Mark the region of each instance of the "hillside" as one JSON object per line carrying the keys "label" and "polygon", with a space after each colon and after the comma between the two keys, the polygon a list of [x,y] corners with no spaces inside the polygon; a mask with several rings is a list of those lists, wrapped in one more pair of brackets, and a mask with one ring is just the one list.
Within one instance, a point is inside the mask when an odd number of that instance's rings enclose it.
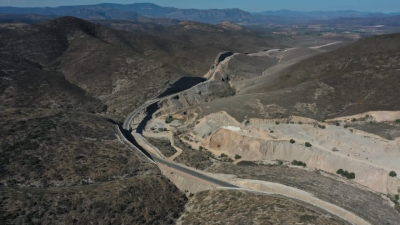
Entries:
{"label": "hillside", "polygon": [[[140,224],[158,224],[171,223],[178,218],[186,201],[186,197],[169,181],[161,175],[159,169],[141,156],[137,155],[116,136],[118,132],[114,125],[122,119],[114,116],[107,117],[103,115],[107,108],[100,100],[88,95],[85,91],[66,80],[61,73],[44,69],[39,63],[45,65],[62,50],[63,45],[52,45],[48,46],[53,52],[45,57],[37,57],[31,56],[40,44],[36,48],[20,49],[20,56],[14,55],[9,51],[1,53],[0,58],[0,114],[2,131],[0,135],[0,193],[0,224],[24,224],[41,222],[49,224],[64,223],[68,224],[77,223],[102,222]],[[144,205],[154,205],[150,210]],[[25,55],[26,59],[20,58]],[[141,202],[136,201],[143,198]]]}
{"label": "hillside", "polygon": [[187,45],[174,41],[161,39],[150,35],[129,33],[113,30],[82,20],[70,17],[65,17],[47,22],[24,29],[15,30],[1,35],[0,42],[4,53],[17,56],[33,62],[49,71],[56,71],[62,73],[68,81],[82,88],[90,95],[102,100],[108,107],[110,112],[125,113],[134,108],[134,104],[139,105],[145,100],[153,97],[160,93],[167,83],[181,76],[187,75],[191,76],[205,74],[210,64],[207,60],[211,61],[220,50],[204,47],[200,48],[194,45]]}
{"label": "hillside", "polygon": [[[309,117],[320,120],[333,117],[349,115],[376,110],[400,110],[396,100],[400,97],[396,90],[400,83],[397,73],[400,68],[397,62],[399,60],[400,34],[391,34],[367,38],[328,53],[324,53],[300,62],[282,70],[268,70],[261,76],[241,81],[244,87],[237,81],[236,86],[240,87],[240,93],[234,97],[219,101],[205,104],[204,108],[207,108],[207,112],[225,110],[241,122],[245,116],[261,118],[283,118],[293,115]],[[235,101],[245,103],[231,107]]]}

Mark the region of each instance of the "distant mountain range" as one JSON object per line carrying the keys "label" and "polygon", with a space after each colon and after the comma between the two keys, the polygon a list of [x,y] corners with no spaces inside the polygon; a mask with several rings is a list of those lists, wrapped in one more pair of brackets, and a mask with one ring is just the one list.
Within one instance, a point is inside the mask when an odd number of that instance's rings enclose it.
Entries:
{"label": "distant mountain range", "polygon": [[121,20],[127,20],[145,22],[163,23],[159,20],[154,20],[154,18],[164,18],[180,20],[191,20],[206,23],[211,23],[215,24],[228,20],[235,23],[251,25],[258,24],[292,24],[307,23],[314,20],[328,20],[342,18],[369,18],[386,17],[400,15],[400,13],[393,13],[389,14],[351,11],[325,11],[305,12],[285,10],[275,11],[269,11],[258,13],[251,13],[238,9],[210,9],[206,10],[192,9],[182,9],[171,7],[164,7],[151,3],[137,3],[125,5],[119,4],[103,3],[105,4],[71,6],[32,8],[0,7],[0,13],[7,14],[24,14],[54,16],[72,16],[84,19]]}

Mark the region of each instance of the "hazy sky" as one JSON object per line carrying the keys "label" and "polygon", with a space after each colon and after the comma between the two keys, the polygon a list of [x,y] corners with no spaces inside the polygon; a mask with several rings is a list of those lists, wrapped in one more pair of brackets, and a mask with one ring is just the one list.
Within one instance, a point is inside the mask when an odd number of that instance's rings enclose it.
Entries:
{"label": "hazy sky", "polygon": [[[285,9],[305,11],[310,11],[321,10],[325,11],[340,10],[351,10],[377,12],[400,12],[400,0],[150,0],[150,2],[164,6],[171,6],[181,8],[197,8],[201,9],[218,8],[239,8],[247,11],[254,12]],[[105,2],[127,4],[147,1],[125,0],[0,0],[0,6],[34,7],[70,5],[95,4]]]}

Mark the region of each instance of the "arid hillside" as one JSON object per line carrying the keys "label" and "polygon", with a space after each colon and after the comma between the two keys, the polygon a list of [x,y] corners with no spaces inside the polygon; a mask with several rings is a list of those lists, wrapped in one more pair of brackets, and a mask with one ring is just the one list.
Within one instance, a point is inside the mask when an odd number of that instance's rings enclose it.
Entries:
{"label": "arid hillside", "polygon": [[[227,42],[223,38],[230,35],[232,31],[227,31],[219,36],[219,30],[203,31],[201,27],[211,26],[212,29],[229,29],[218,26],[187,22],[196,26],[188,30],[184,27],[188,25],[182,24],[169,28],[157,35],[134,32],[119,31],[103,27],[97,24],[71,17],[66,17],[48,21],[22,29],[17,29],[0,35],[0,42],[3,54],[17,56],[35,63],[47,71],[54,71],[63,74],[65,79],[86,91],[89,95],[99,99],[108,107],[108,112],[119,114],[125,114],[148,99],[155,97],[164,89],[166,84],[182,76],[202,76],[207,72],[215,57],[219,52],[231,49],[238,50],[261,48],[255,46],[266,46],[270,43],[261,40],[255,33],[246,34],[250,41],[238,45],[241,34],[236,38],[230,38]],[[217,44],[226,42],[222,46]],[[214,43],[213,39],[219,41]]]}
{"label": "arid hillside", "polygon": [[[67,34],[84,35],[91,32],[89,26],[77,29],[65,27],[65,33],[59,32],[51,22],[34,28],[36,32],[20,30],[1,39],[3,51],[0,56],[0,124],[1,128],[0,137],[0,218],[0,224],[70,224],[77,223],[86,224],[91,222],[100,223],[157,224],[173,223],[182,212],[187,198],[170,181],[163,177],[158,167],[139,155],[122,141],[116,126],[124,118],[105,114],[107,107],[101,100],[94,97],[90,87],[86,91],[72,83],[57,68],[57,61],[71,46]],[[8,39],[14,35],[20,35],[21,39]]]}
{"label": "arid hillside", "polygon": [[[274,71],[269,69],[260,76],[241,81],[246,85],[242,85],[240,93],[233,97],[204,104],[204,108],[207,113],[224,110],[242,122],[245,116],[260,118],[284,118],[292,115],[303,116],[321,120],[333,117],[350,115],[377,110],[400,110],[398,100],[400,96],[397,89],[400,84],[400,78],[397,74],[400,67],[399,61],[400,53],[400,34],[391,34],[366,38],[328,53],[320,54],[283,69]],[[241,85],[236,83],[237,87]],[[238,102],[242,104],[233,104]]]}

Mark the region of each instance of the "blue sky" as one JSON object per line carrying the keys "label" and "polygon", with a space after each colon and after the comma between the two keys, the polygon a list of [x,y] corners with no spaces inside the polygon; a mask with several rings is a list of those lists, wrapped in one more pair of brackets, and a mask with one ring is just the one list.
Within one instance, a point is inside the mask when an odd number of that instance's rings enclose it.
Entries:
{"label": "blue sky", "polygon": [[[319,0],[151,0],[146,2],[151,2],[164,6],[171,6],[181,8],[197,8],[201,9],[218,8],[238,8],[252,12],[258,12],[262,11],[286,9],[304,11],[313,11],[320,10],[324,11],[341,10],[351,10],[375,12],[400,12],[400,0]],[[127,4],[147,1],[126,0],[45,0],[0,0],[0,6],[34,7],[69,5],[94,4],[105,2]]]}

